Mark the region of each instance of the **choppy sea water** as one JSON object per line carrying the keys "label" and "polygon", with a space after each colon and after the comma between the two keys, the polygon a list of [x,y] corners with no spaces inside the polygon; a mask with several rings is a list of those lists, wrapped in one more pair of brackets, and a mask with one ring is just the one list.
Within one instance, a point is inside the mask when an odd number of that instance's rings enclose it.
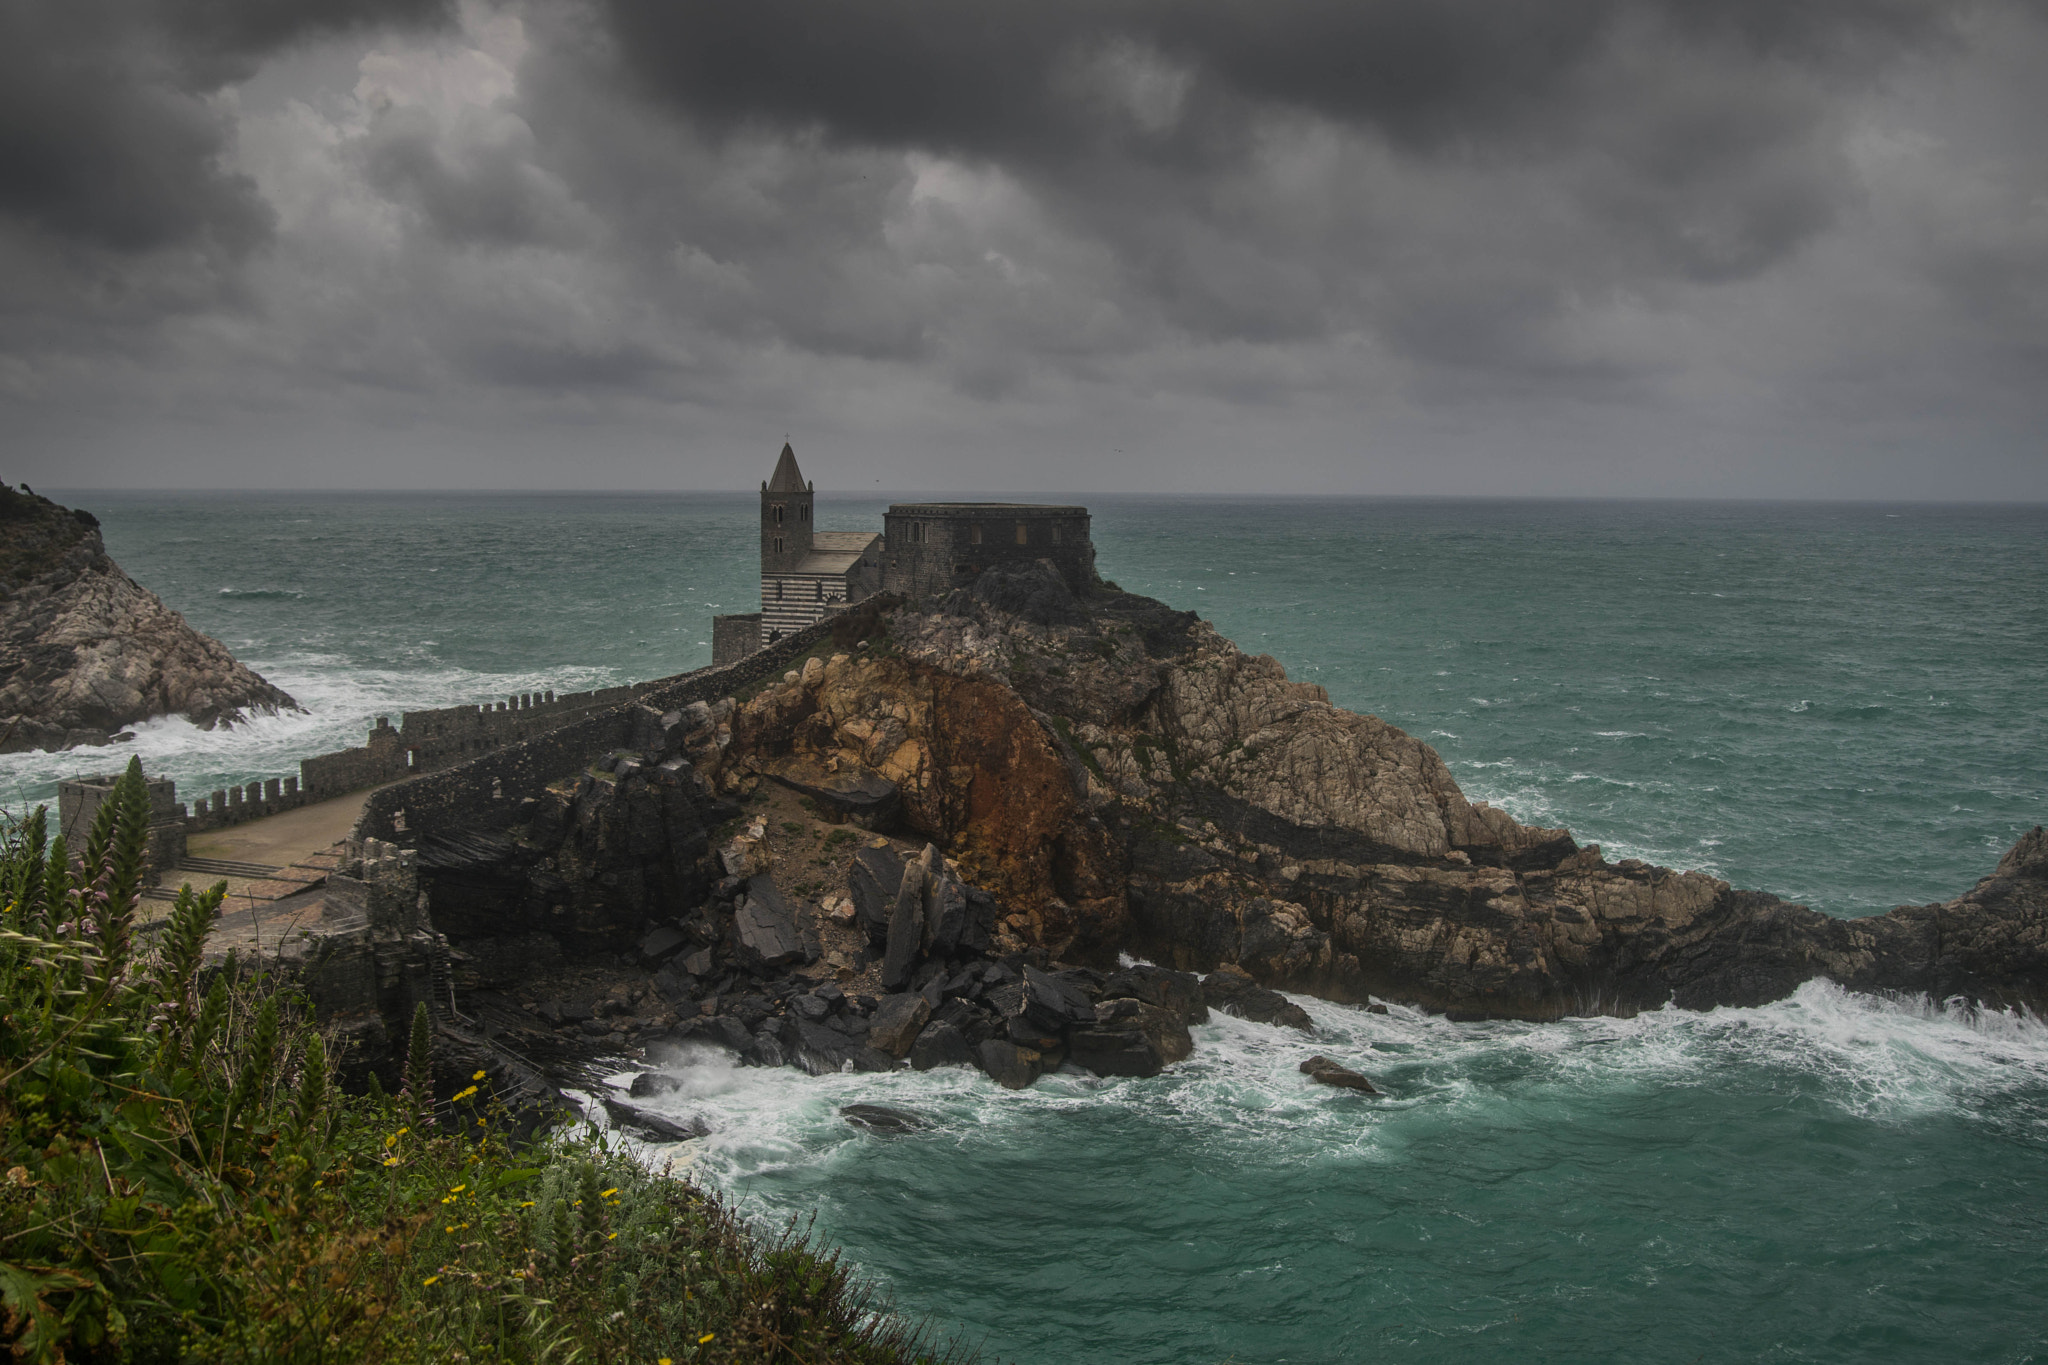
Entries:
{"label": "choppy sea water", "polygon": [[[767,1219],[810,1213],[900,1304],[1020,1362],[1459,1360],[2028,1360],[2048,1356],[2048,1031],[2034,1020],[1959,1015],[1812,986],[1771,1007],[1546,1025],[1466,1024],[1306,1002],[1326,1034],[1313,1044],[1227,1018],[1202,1029],[1195,1059],[1150,1082],[1055,1077],[1018,1096],[965,1073],[829,1078],[695,1066],[678,1104],[721,1120],[696,1169]],[[1126,586],[1199,611],[1233,639],[1435,744],[1469,793],[1606,846],[1853,915],[1957,894],[2048,807],[2048,510],[1856,505],[1092,499],[1102,573]],[[176,721],[145,725],[136,746],[187,793],[294,771],[298,757],[359,740],[376,713],[663,675],[708,661],[708,615],[752,606],[755,542],[752,496],[292,495],[238,496],[71,495],[98,514],[122,565],[310,710],[209,736]],[[854,1132],[835,1110],[853,1098],[899,1103],[940,1120],[930,1133],[890,1140]],[[1355,1061],[1391,1093],[1379,1102],[1311,1087],[1294,1069],[1311,1047]],[[18,807],[97,755],[0,758],[0,796]],[[876,526],[882,501],[825,498],[823,528]]]}

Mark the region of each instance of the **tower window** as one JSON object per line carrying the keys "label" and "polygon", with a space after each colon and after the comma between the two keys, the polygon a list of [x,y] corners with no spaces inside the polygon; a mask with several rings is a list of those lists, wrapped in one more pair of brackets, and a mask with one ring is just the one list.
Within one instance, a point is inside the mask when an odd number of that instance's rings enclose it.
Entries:
{"label": "tower window", "polygon": [[773,552],[779,555],[784,552],[784,538],[780,536],[775,536],[772,541]]}
{"label": "tower window", "polygon": [[1056,544],[1061,542],[1061,530],[1058,524],[1055,523],[1050,526],[1050,538],[1051,542]]}
{"label": "tower window", "polygon": [[771,517],[774,525],[783,525],[785,509],[784,504],[772,504],[771,509]]}
{"label": "tower window", "polygon": [[969,537],[970,543],[975,544],[981,544],[983,536],[983,528],[978,524],[970,526]]}
{"label": "tower window", "polygon": [[778,579],[775,583],[775,595],[777,600],[782,600],[784,596],[784,585],[783,581]]}
{"label": "tower window", "polygon": [[1018,522],[1015,529],[1015,540],[1017,545],[1028,545],[1028,527],[1026,523]]}
{"label": "tower window", "polygon": [[822,601],[824,596],[824,586],[822,580],[814,580],[814,601]]}

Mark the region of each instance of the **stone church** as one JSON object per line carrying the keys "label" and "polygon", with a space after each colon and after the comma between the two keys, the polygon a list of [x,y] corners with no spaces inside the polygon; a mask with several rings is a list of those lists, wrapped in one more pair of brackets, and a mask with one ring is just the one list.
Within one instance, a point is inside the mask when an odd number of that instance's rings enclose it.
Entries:
{"label": "stone church", "polygon": [[1002,503],[907,503],[889,507],[881,533],[816,530],[814,485],[803,477],[792,447],[785,443],[771,477],[761,485],[761,611],[713,618],[714,664],[729,663],[879,592],[890,592],[910,601],[929,599],[971,584],[984,570],[1002,563],[1049,561],[1076,592],[1087,592],[1096,581],[1089,513],[1085,507]]}

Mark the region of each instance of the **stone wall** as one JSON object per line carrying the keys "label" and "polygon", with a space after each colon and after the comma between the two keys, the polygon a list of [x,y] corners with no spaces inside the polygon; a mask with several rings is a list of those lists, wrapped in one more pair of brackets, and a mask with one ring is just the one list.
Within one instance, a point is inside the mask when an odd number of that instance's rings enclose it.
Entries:
{"label": "stone wall", "polygon": [[1089,515],[1084,507],[1017,504],[897,504],[885,516],[883,588],[913,601],[930,600],[972,584],[985,570],[996,565],[1051,561],[1074,592],[1088,592],[1094,587],[1095,569]]}
{"label": "stone wall", "polygon": [[448,768],[385,786],[369,796],[354,834],[416,847],[422,835],[503,828],[516,822],[520,801],[540,797],[550,783],[585,767],[615,749],[632,747],[643,706],[664,713],[699,701],[712,702],[781,673],[829,637],[833,623],[827,619],[732,664],[707,668],[642,686],[631,703],[618,705]]}

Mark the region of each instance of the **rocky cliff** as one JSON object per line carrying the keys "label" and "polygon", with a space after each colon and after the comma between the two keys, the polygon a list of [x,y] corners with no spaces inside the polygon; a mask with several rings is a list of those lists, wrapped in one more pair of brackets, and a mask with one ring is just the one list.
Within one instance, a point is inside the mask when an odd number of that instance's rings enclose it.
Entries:
{"label": "rocky cliff", "polygon": [[240,663],[217,641],[194,630],[182,617],[123,573],[105,551],[96,518],[0,483],[0,752],[105,743],[124,726],[153,716],[181,714],[205,728],[236,722],[248,713],[298,708],[292,698]]}
{"label": "rocky cliff", "polygon": [[[2048,833],[2032,830],[1978,886],[1949,902],[1846,922],[1702,875],[1624,861],[1465,797],[1433,749],[1378,719],[1341,710],[1265,656],[1247,656],[1193,615],[1110,588],[1077,597],[1048,565],[991,571],[971,589],[917,608],[878,602],[780,650],[787,672],[713,701],[721,674],[699,674],[673,711],[635,702],[602,728],[608,749],[515,798],[491,758],[387,790],[417,869],[419,904],[452,945],[454,990],[487,1035],[537,1060],[708,1041],[755,1063],[829,1071],[972,1063],[1013,1087],[1069,1060],[1104,1075],[1149,1075],[1189,1054],[1190,1028],[1214,1008],[1275,1025],[1313,1028],[1283,989],[1381,1008],[1396,1001],[1461,1015],[1529,1018],[1768,1002],[1810,978],[2037,1010],[2048,1004]],[[1366,1079],[1323,1057],[1315,1080],[1364,1091]],[[443,789],[468,779],[478,800],[456,801]]]}
{"label": "rocky cliff", "polygon": [[742,793],[762,779],[886,795],[903,831],[944,848],[965,879],[1003,902],[999,936],[1071,961],[1104,965],[1124,951],[1190,971],[1236,963],[1265,984],[1353,1002],[1379,996],[1461,1014],[1548,1018],[1570,1013],[1764,1003],[1821,974],[1853,988],[1906,990],[2037,1008],[2048,1002],[2048,846],[2039,830],[2024,837],[1987,880],[1953,901],[1844,922],[1705,875],[1604,858],[1560,829],[1533,828],[1463,794],[1433,749],[1385,722],[1332,707],[1321,687],[1291,682],[1274,659],[1246,655],[1193,615],[1114,590],[1079,598],[1044,568],[992,572],[974,588],[924,611],[900,610],[870,648],[817,660],[734,711],[723,743],[692,752],[700,771],[724,792]]}

